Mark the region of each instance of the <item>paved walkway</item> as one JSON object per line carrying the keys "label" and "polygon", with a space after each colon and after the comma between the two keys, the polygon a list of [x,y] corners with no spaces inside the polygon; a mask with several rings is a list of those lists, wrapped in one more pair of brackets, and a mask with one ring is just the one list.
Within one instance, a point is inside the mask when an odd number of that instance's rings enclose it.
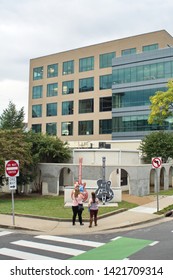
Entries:
{"label": "paved walkway", "polygon": [[[117,214],[111,215],[107,217],[99,219],[97,228],[94,226],[91,228],[88,227],[88,220],[82,227],[77,222],[73,227],[71,221],[66,221],[50,220],[43,218],[35,218],[31,216],[19,216],[15,215],[14,220],[14,226],[13,223],[13,217],[10,215],[6,215],[0,214],[0,227],[20,229],[38,231],[43,234],[60,235],[82,234],[93,233],[97,233],[113,229],[119,229],[141,224],[161,219],[165,216],[153,214],[159,209],[160,210],[170,205],[173,205],[173,196],[162,196],[157,199],[151,202]],[[169,217],[164,219],[170,219]]]}

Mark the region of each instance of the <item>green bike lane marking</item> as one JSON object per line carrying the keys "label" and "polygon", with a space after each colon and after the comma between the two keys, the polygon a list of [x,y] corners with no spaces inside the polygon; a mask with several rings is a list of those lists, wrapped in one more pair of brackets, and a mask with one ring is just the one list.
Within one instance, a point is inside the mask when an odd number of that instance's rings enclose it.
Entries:
{"label": "green bike lane marking", "polygon": [[84,253],[73,257],[69,259],[72,260],[121,260],[126,258],[136,252],[142,249],[153,242],[153,241],[150,240],[136,239],[124,237],[120,237],[120,238],[111,241],[99,247],[89,250]]}

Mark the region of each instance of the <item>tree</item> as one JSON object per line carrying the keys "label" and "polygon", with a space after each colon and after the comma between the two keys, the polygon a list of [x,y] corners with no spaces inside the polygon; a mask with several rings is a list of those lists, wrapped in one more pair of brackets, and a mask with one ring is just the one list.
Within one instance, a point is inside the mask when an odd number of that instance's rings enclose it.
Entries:
{"label": "tree", "polygon": [[167,162],[169,158],[173,158],[173,133],[161,131],[157,132],[154,132],[144,137],[140,144],[139,149],[142,153],[143,158],[146,163],[151,163],[151,159],[154,157],[162,157],[162,161],[165,162]]}
{"label": "tree", "polygon": [[61,163],[69,161],[71,157],[71,151],[67,143],[62,141],[57,137],[53,137],[45,134],[38,133],[34,133],[30,130],[27,134],[27,141],[29,141],[29,143],[32,143],[31,151],[33,158],[34,162],[39,163],[37,162],[48,163]]}
{"label": "tree", "polygon": [[23,129],[25,125],[24,122],[24,115],[25,117],[24,111],[24,107],[22,107],[18,112],[15,105],[10,101],[8,105],[8,108],[3,110],[3,112],[1,116],[0,117],[0,129],[16,129],[18,128]]}
{"label": "tree", "polygon": [[173,116],[173,111],[170,109],[173,109],[173,80],[170,80],[168,83],[168,90],[164,92],[160,91],[156,92],[156,94],[155,95],[150,97],[151,105],[150,107],[151,111],[151,112],[148,119],[149,124],[156,123],[160,125],[162,125],[165,119],[166,119],[171,116]]}
{"label": "tree", "polygon": [[29,143],[26,139],[26,133],[24,132],[20,129],[14,129],[12,130],[0,130],[0,176],[1,184],[5,174],[5,161],[8,160],[15,160],[15,159],[19,160],[20,170],[20,175],[17,180],[20,185],[28,183],[33,180],[33,164],[34,164],[31,152],[31,143]]}

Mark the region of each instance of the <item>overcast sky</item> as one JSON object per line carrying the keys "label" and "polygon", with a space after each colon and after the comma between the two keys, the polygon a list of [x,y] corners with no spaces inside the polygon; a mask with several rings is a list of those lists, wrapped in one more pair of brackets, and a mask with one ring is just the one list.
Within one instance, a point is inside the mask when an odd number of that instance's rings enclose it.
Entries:
{"label": "overcast sky", "polygon": [[34,58],[80,47],[112,40],[131,36],[154,31],[165,29],[173,36],[173,0],[96,0],[0,0],[0,116],[8,106],[10,100],[16,105],[18,110],[24,107],[25,111],[25,119],[27,122],[28,116],[29,60]]}

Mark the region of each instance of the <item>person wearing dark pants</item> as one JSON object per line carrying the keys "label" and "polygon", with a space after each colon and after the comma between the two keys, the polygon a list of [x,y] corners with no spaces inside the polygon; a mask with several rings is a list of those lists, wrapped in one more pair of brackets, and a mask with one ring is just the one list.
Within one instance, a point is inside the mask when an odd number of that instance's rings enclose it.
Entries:
{"label": "person wearing dark pants", "polygon": [[91,199],[90,197],[88,207],[90,211],[90,221],[89,225],[90,229],[92,226],[93,220],[94,218],[94,222],[95,226],[97,226],[97,222],[98,208],[98,202],[99,204],[98,198],[96,198],[95,192],[92,192],[91,195]]}

